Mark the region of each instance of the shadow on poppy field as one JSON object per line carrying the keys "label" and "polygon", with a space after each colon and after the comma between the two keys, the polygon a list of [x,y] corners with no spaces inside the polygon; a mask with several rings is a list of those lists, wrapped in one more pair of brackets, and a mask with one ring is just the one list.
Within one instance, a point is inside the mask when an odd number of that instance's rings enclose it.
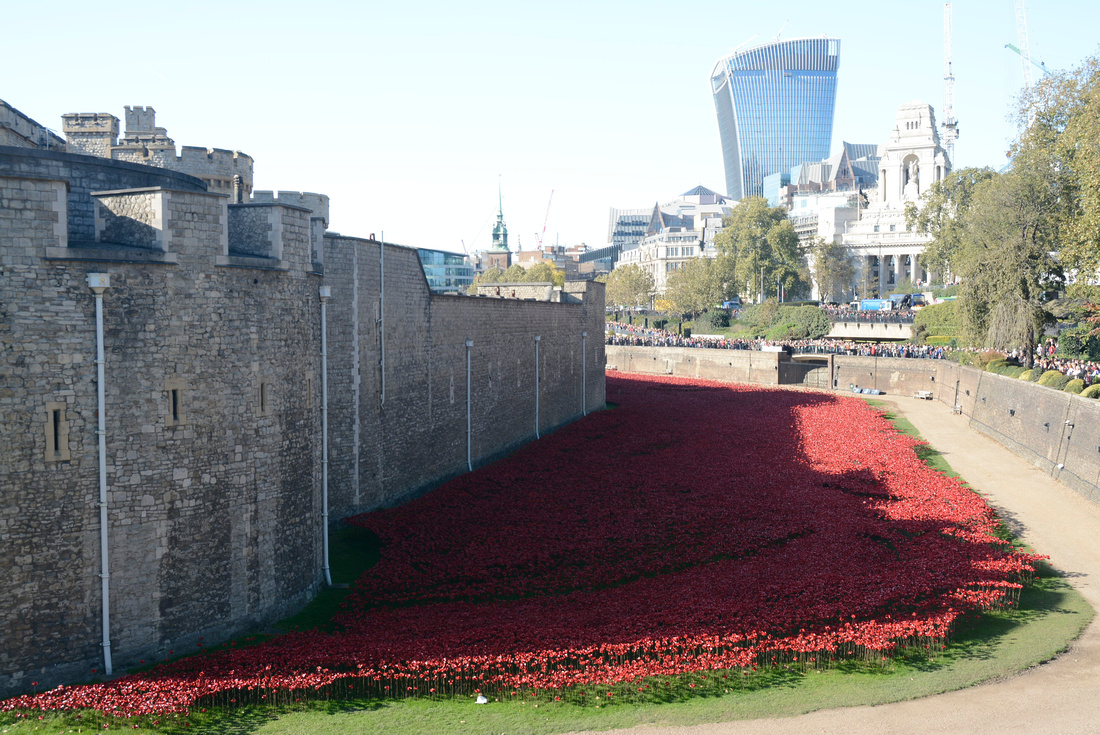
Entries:
{"label": "shadow on poppy field", "polygon": [[617,375],[607,377],[607,397],[619,407],[589,416],[403,506],[348,519],[378,537],[381,559],[354,584],[327,628],[293,632],[258,646],[185,659],[106,684],[57,690],[6,702],[4,707],[83,708],[153,715],[246,704],[273,705],[304,698],[517,697],[541,701],[586,702],[597,696],[649,697],[653,676],[683,682],[669,698],[697,695],[696,671],[732,672],[741,687],[811,669],[887,666],[892,656],[915,651],[932,663],[963,616],[1014,604],[1035,560],[998,538],[996,520],[984,501],[958,481],[930,468],[913,452],[918,442],[897,432],[882,414],[855,398],[681,379]]}

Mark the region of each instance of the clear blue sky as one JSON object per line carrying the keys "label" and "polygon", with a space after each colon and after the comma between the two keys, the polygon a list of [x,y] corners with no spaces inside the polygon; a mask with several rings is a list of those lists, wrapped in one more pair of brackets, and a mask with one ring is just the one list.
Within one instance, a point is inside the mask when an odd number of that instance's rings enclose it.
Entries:
{"label": "clear blue sky", "polygon": [[[124,105],[151,105],[177,144],[239,149],[255,157],[255,188],[317,191],[332,196],[332,229],[351,235],[384,234],[388,242],[459,251],[487,248],[500,184],[513,248],[534,246],[554,190],[546,233],[548,243],[605,245],[609,207],[641,207],[668,200],[699,184],[721,191],[725,182],[708,74],[718,58],[748,39],[828,35],[842,39],[834,140],[881,143],[889,134],[898,104],[919,99],[942,108],[942,1],[837,3],[823,0],[785,2],[480,2],[204,2],[105,5],[63,1],[8,4],[3,32],[5,56],[0,98],[55,130],[65,112],[109,112],[121,118]],[[958,0],[953,4],[956,108],[962,134],[956,146],[957,165],[1001,165],[1016,128],[1010,118],[1022,81],[1020,58],[1003,47],[1017,41],[1013,0]],[[1099,50],[1100,4],[1092,0],[1028,0],[1027,7],[1032,55],[1052,69],[1072,68]]]}

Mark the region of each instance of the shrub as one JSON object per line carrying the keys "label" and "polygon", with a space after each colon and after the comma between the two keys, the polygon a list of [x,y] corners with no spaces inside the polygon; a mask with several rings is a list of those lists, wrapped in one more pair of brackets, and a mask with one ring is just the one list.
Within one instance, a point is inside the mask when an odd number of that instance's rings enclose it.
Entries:
{"label": "shrub", "polygon": [[999,374],[1004,374],[1003,369],[1011,365],[1005,357],[998,357],[991,360],[986,364],[985,368],[987,371]]}
{"label": "shrub", "polygon": [[1100,399],[1100,382],[1089,386],[1082,391],[1081,395],[1086,398]]}
{"label": "shrub", "polygon": [[1033,375],[1036,371],[1033,369],[1026,369],[1016,377],[1021,380],[1027,381],[1031,381]]}
{"label": "shrub", "polygon": [[1062,390],[1071,378],[1056,370],[1048,370],[1043,373],[1037,382],[1041,385],[1054,388],[1058,390]]}
{"label": "shrub", "polygon": [[958,335],[958,322],[956,308],[956,303],[952,301],[925,307],[918,312],[914,319],[914,325],[923,325],[930,334],[950,336]]}
{"label": "shrub", "polygon": [[1090,335],[1092,324],[1082,324],[1071,328],[1061,330],[1058,335],[1058,356],[1073,359],[1100,360],[1100,338],[1095,335]]}
{"label": "shrub", "polygon": [[765,333],[765,338],[769,340],[802,339],[806,335],[796,323],[782,323],[774,326]]}
{"label": "shrub", "polygon": [[956,342],[954,337],[947,335],[933,335],[925,338],[925,344],[933,346],[958,346],[951,343]]}
{"label": "shrub", "polygon": [[1066,384],[1063,390],[1068,393],[1081,394],[1085,387],[1084,381],[1081,379],[1073,379]]}
{"label": "shrub", "polygon": [[1006,370],[1003,374],[1008,377],[1015,378],[1019,378],[1027,369],[1022,366],[1012,366]]}
{"label": "shrub", "polygon": [[721,310],[709,311],[699,319],[700,327],[705,327],[716,330],[728,328],[730,325],[729,313]]}
{"label": "shrub", "polygon": [[761,304],[757,304],[750,306],[742,311],[739,321],[754,329],[767,329],[775,322],[778,309],[778,304],[772,299]]}
{"label": "shrub", "polygon": [[832,329],[832,322],[824,312],[817,306],[781,306],[778,311],[778,322],[783,323],[795,324],[802,336],[797,338],[817,339],[825,336]]}

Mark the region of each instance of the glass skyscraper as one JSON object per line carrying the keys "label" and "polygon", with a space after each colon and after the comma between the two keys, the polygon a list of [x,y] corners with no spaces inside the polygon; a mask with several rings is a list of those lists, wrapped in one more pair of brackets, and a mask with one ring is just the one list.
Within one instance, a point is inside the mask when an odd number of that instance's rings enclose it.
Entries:
{"label": "glass skyscraper", "polygon": [[763,179],[769,175],[787,171],[805,161],[819,161],[828,157],[833,123],[840,42],[836,38],[809,38],[780,41],[736,51],[716,63],[711,78],[724,159],[727,194],[732,199],[763,195]]}

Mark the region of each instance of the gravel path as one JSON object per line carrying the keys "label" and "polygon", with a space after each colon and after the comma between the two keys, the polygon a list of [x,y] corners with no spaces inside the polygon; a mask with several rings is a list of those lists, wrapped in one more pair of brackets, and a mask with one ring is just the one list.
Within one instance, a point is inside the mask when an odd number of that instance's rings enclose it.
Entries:
{"label": "gravel path", "polygon": [[[642,727],[612,731],[634,735],[725,735],[785,733],[842,733],[846,735],[880,735],[884,733],[1100,733],[1100,618],[1096,619],[1066,653],[1055,660],[1011,678],[932,697],[884,705],[823,710],[791,718],[740,721],[684,727]],[[1100,608],[1100,509],[992,440],[968,428],[965,417],[954,415],[939,402],[886,397],[976,490],[982,493],[1023,540],[1041,553],[1050,554],[1052,564],[1062,571],[1094,608]]]}

